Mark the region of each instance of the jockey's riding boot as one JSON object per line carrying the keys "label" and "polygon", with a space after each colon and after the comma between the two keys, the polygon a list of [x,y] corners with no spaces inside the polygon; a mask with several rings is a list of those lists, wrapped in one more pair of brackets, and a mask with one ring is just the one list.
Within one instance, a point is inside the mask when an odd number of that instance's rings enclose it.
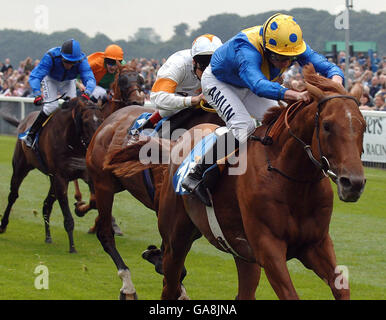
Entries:
{"label": "jockey's riding boot", "polygon": [[140,127],[142,130],[148,128],[154,128],[157,124],[162,118],[160,115],[158,110],[154,112],[153,113],[145,123]]}
{"label": "jockey's riding boot", "polygon": [[182,183],[182,187],[188,191],[196,195],[200,201],[204,203],[207,206],[211,206],[211,202],[207,193],[206,187],[203,182],[202,178],[204,173],[212,164],[197,163],[191,170]]}
{"label": "jockey's riding boot", "polygon": [[[221,160],[222,156],[226,159],[231,154],[239,147],[239,143],[237,139],[233,136],[232,132],[223,127],[220,129],[224,129],[227,131],[220,135],[216,134],[217,138],[216,142],[213,145],[205,154],[202,158],[202,162],[196,164],[182,182],[182,187],[189,192],[194,194],[207,206],[212,206],[207,190],[208,186],[204,182],[203,178],[205,171],[209,169],[214,164]],[[228,142],[231,137],[236,142],[232,144]],[[212,169],[208,171],[209,175],[216,170]],[[211,180],[208,177],[206,180],[207,181]]]}
{"label": "jockey's riding boot", "polygon": [[40,129],[45,121],[47,120],[48,116],[42,111],[41,110],[39,114],[37,117],[31,127],[30,127],[28,135],[23,138],[22,139],[27,147],[30,148],[32,147],[34,143],[35,137],[37,133]]}

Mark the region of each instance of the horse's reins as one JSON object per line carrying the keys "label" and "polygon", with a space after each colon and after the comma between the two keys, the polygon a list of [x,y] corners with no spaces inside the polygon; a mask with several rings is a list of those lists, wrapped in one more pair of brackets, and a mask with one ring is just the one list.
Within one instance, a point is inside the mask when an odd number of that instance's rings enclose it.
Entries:
{"label": "horse's reins", "polygon": [[[330,177],[334,182],[337,178],[337,175],[330,169],[330,165],[328,159],[323,154],[322,150],[319,136],[320,128],[319,120],[321,111],[324,104],[328,101],[335,98],[345,98],[350,99],[355,101],[358,106],[360,105],[358,101],[355,97],[348,95],[335,95],[331,96],[328,96],[318,101],[317,107],[318,109],[315,115],[315,120],[316,134],[318,145],[319,152],[320,156],[320,160],[317,160],[314,156],[312,152],[311,146],[307,144],[293,133],[290,127],[288,118],[292,116],[293,117],[303,104],[302,100],[295,103],[288,107],[284,115],[284,123],[290,135],[297,141],[302,144],[305,151],[312,162],[316,167],[322,171],[325,177]],[[276,129],[271,131],[275,131],[271,134],[266,133],[266,134],[263,138],[255,136],[250,137],[254,140],[260,141],[264,145],[269,145],[273,143],[272,136],[276,133]],[[268,168],[269,171],[275,171],[290,180],[298,182],[309,183],[310,181],[297,180],[287,175],[278,169],[272,166],[267,156]],[[280,126],[280,125],[274,127],[276,128]]]}
{"label": "horse's reins", "polygon": [[82,120],[81,116],[84,111],[87,110],[97,110],[101,109],[96,105],[92,104],[88,104],[90,105],[87,105],[83,108],[81,108],[81,112],[77,114],[75,113],[75,109],[77,108],[73,108],[71,112],[72,116],[73,121],[74,119],[75,126],[77,133],[80,138],[80,141],[83,146],[83,147],[87,148],[89,143],[84,140],[82,126],[81,124]]}
{"label": "horse's reins", "polygon": [[61,99],[65,96],[66,96],[67,93],[63,93],[62,95],[50,101],[45,101],[41,103],[42,105],[50,103],[57,101]]}
{"label": "horse's reins", "polygon": [[[121,103],[130,104],[130,96],[132,93],[137,91],[139,94],[141,91],[141,90],[138,83],[138,76],[133,72],[129,72],[129,73],[124,76],[126,76],[128,77],[128,81],[131,85],[131,83],[136,83],[135,87],[132,89],[126,94],[128,98],[128,100],[120,99],[115,99],[114,96],[111,100],[112,102],[116,102]],[[119,87],[119,81],[118,79],[117,87]],[[122,94],[121,92],[121,96],[122,98]],[[119,76],[121,76],[120,74]]]}

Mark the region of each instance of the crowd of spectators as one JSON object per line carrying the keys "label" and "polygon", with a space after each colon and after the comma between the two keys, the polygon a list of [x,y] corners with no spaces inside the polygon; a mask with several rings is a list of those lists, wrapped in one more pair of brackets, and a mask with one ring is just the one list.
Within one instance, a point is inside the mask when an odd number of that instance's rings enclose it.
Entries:
{"label": "crowd of spectators", "polygon": [[[364,90],[363,94],[360,100],[360,109],[367,110],[377,110],[386,111],[385,95],[386,75],[386,57],[379,59],[375,53],[371,59],[363,54],[358,55],[350,58],[347,81],[349,89],[357,82],[362,83]],[[30,97],[32,93],[28,81],[29,75],[31,71],[40,61],[28,57],[20,62],[17,68],[13,67],[9,58],[0,63],[0,96],[9,96]],[[150,92],[156,78],[157,71],[166,60],[164,58],[160,61],[156,59],[136,58],[129,61],[128,63],[135,67],[138,72],[141,73],[145,81],[143,88],[146,98],[149,101]],[[300,91],[305,90],[305,85],[300,66],[295,62],[289,70],[283,75],[283,85],[289,88]],[[345,72],[345,53],[341,51],[334,62]]]}
{"label": "crowd of spectators", "polygon": [[34,60],[28,56],[26,59],[20,62],[17,68],[13,66],[9,58],[6,58],[4,62],[0,62],[0,96],[12,96],[27,97],[31,96],[31,89],[28,82],[29,75],[32,70],[39,62],[39,60],[32,61]]}
{"label": "crowd of spectators", "polygon": [[[371,110],[386,111],[385,95],[386,77],[386,56],[381,59],[378,58],[375,52],[371,58],[362,53],[350,58],[348,73],[345,80],[348,85],[348,90],[350,90],[355,83],[361,83],[363,86],[363,94],[360,100],[360,109],[365,110]],[[285,72],[283,79],[283,85],[298,91],[302,91],[305,90],[305,85],[300,66],[295,62],[287,72]],[[335,61],[331,58],[328,59],[334,62],[345,72],[346,65],[345,52],[340,52]]]}

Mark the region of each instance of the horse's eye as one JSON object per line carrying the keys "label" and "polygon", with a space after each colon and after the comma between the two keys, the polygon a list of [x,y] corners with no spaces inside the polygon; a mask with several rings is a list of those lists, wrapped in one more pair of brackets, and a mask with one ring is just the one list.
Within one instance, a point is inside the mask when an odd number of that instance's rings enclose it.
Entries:
{"label": "horse's eye", "polygon": [[330,122],[326,121],[323,121],[322,125],[324,130],[324,131],[329,132],[330,132],[331,128],[331,126]]}

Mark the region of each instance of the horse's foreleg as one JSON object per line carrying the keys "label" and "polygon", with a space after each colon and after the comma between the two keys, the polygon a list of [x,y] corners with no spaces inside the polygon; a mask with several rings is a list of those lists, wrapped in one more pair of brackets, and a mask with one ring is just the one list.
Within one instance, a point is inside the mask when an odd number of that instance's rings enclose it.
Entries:
{"label": "horse's foreleg", "polygon": [[77,179],[73,181],[74,185],[75,192],[74,197],[77,202],[78,203],[82,201],[82,196],[79,186],[78,180]]}
{"label": "horse's foreleg", "polygon": [[50,217],[52,210],[53,205],[56,200],[56,197],[54,188],[52,178],[50,178],[51,182],[49,191],[47,196],[43,204],[43,209],[42,211],[45,228],[45,233],[46,237],[45,242],[48,243],[52,243],[52,240],[50,232]]}
{"label": "horse's foreleg", "polygon": [[239,258],[235,257],[234,259],[237,267],[238,275],[238,283],[239,285],[238,290],[238,294],[236,298],[239,300],[255,300],[255,294],[257,287],[259,283],[261,272],[261,267],[254,263],[250,263],[243,260]]}
{"label": "horse's foreleg", "polygon": [[329,285],[336,300],[346,300],[350,299],[350,292],[348,279],[342,270],[338,270],[336,263],[336,258],[332,241],[328,234],[325,239],[320,243],[309,247],[305,249],[299,259],[304,265],[306,267],[313,270],[317,275]]}
{"label": "horse's foreleg", "polygon": [[[86,205],[86,202],[82,201],[82,200],[81,196],[79,201],[77,198],[77,202],[75,204],[75,214],[80,217],[82,217],[89,211],[93,209],[96,209],[96,201],[94,188],[92,182],[88,182],[86,181],[89,187],[90,193],[89,201]],[[79,190],[77,192],[76,190],[76,195],[79,192],[80,195],[79,185],[76,179],[74,182],[75,187]]]}
{"label": "horse's foreleg", "polygon": [[56,198],[58,199],[64,219],[64,227],[68,235],[69,241],[69,253],[76,253],[76,251],[73,238],[74,222],[69,206],[67,193],[68,189],[68,181],[62,178],[55,175],[52,180],[54,185]]}
{"label": "horse's foreleg", "polygon": [[9,216],[13,205],[17,199],[19,195],[18,193],[20,185],[30,170],[31,170],[24,161],[20,160],[16,166],[14,160],[13,164],[13,168],[14,167],[10,185],[10,192],[8,196],[8,203],[3,215],[1,222],[0,229],[0,233],[5,233],[6,229],[9,222]]}
{"label": "horse's foreleg", "polygon": [[289,274],[286,262],[286,244],[271,235],[264,235],[259,237],[258,246],[254,252],[257,259],[263,268],[271,285],[279,299],[294,300],[299,299]]}
{"label": "horse's foreleg", "polygon": [[164,247],[163,254],[163,263],[162,267],[164,274],[164,287],[162,293],[162,299],[188,299],[185,289],[182,284],[182,281],[184,269],[184,262],[194,240],[197,239],[196,232],[197,230],[185,212],[174,212],[173,220],[166,216],[164,221],[162,214],[159,214],[159,226],[163,241]]}
{"label": "horse's foreleg", "polygon": [[108,253],[114,262],[118,270],[118,274],[122,281],[123,285],[120,291],[120,300],[132,300],[137,299],[136,291],[133,283],[131,279],[131,275],[129,269],[124,262],[116,247],[114,237],[114,232],[112,226],[112,215],[111,213],[113,204],[114,194],[112,191],[107,188],[99,187],[96,185],[95,193],[99,215],[96,220],[96,224],[97,236],[105,252]]}

